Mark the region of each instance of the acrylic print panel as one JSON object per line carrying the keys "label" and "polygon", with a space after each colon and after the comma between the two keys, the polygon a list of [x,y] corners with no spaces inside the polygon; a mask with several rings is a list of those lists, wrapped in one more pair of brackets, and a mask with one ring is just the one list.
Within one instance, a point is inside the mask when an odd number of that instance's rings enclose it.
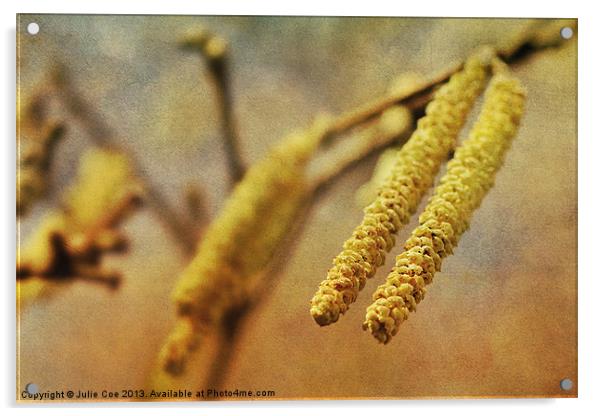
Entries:
{"label": "acrylic print panel", "polygon": [[488,397],[573,397],[577,396],[576,154],[577,20],[396,18],[18,15],[18,121],[17,398],[19,402],[229,400]]}

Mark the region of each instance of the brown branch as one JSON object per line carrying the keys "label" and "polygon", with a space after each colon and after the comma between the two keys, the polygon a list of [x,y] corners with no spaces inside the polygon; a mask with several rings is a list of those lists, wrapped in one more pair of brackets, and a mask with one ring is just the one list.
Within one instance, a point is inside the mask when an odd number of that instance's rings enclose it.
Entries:
{"label": "brown branch", "polygon": [[345,138],[345,144],[341,143],[316,157],[314,161],[321,159],[327,162],[309,172],[308,177],[309,186],[313,194],[325,188],[344,171],[348,170],[370,155],[377,153],[394,142],[404,143],[414,126],[414,118],[409,110],[403,106],[393,106],[385,111],[378,119],[365,126],[361,130],[349,137]]}
{"label": "brown branch", "polygon": [[203,29],[196,33],[185,37],[180,43],[184,49],[200,53],[201,57],[206,61],[215,89],[217,104],[226,156],[228,160],[228,169],[232,185],[238,182],[243,176],[246,170],[246,166],[242,158],[240,148],[240,141],[233,113],[233,101],[230,86],[228,64],[228,49],[226,41],[220,37]]}
{"label": "brown branch", "polygon": [[209,219],[209,214],[207,206],[206,196],[204,193],[202,188],[196,183],[191,182],[186,185],[184,189],[184,198],[188,216],[190,217],[191,221],[195,223],[199,229],[206,225]]}
{"label": "brown branch", "polygon": [[[403,105],[414,111],[422,110],[429,101],[435,89],[442,84],[448,81],[450,77],[462,67],[463,63],[459,62],[451,65],[447,68],[432,76],[426,81],[411,90],[387,96],[343,114],[334,120],[329,131],[330,137],[342,134],[359,125],[368,121],[394,105]],[[566,25],[576,30],[575,24],[571,21],[567,22],[553,20],[549,22],[542,23],[538,21],[519,33],[516,38],[507,46],[495,48],[496,55],[506,63],[510,65],[519,64],[525,59],[540,51],[561,46],[564,41],[560,35],[560,29]]]}
{"label": "brown branch", "polygon": [[117,149],[127,155],[138,177],[143,181],[146,193],[147,202],[185,253],[191,255],[196,247],[197,237],[195,229],[183,215],[174,209],[132,152],[127,152],[123,146],[118,146],[114,139],[115,135],[102,116],[94,110],[90,104],[76,88],[69,76],[67,68],[59,63],[55,70],[54,77],[57,93],[68,113],[78,121],[92,140],[98,145]]}
{"label": "brown branch", "polygon": [[[23,151],[19,151],[19,156],[17,176],[17,188],[16,209],[18,217],[26,214],[35,202],[48,194],[51,186],[49,176],[51,166],[58,143],[64,138],[66,129],[63,123],[50,120],[47,120],[43,126],[36,128],[34,134],[38,137],[29,137],[28,147]],[[19,150],[23,144],[19,142]],[[23,140],[20,136],[18,140]]]}
{"label": "brown branch", "polygon": [[394,105],[403,105],[413,110],[422,106],[426,97],[428,99],[436,87],[447,81],[453,74],[462,68],[463,63],[456,63],[445,69],[439,73],[429,77],[427,81],[420,83],[414,88],[407,91],[403,91],[399,94],[388,95],[383,98],[379,99],[343,114],[334,120],[329,130],[329,136],[332,137],[345,133],[353,128],[370,120]]}
{"label": "brown branch", "polygon": [[19,99],[18,105],[17,135],[18,157],[16,210],[18,217],[26,214],[35,203],[49,194],[52,186],[49,175],[55,152],[58,145],[65,135],[66,128],[64,121],[51,116],[52,89],[47,82],[42,82],[28,102],[24,103]]}
{"label": "brown branch", "polygon": [[39,225],[26,244],[20,246],[17,256],[16,276],[18,281],[35,278],[45,282],[64,282],[76,280],[83,280],[105,284],[112,288],[116,288],[120,279],[118,274],[103,270],[102,261],[105,255],[111,253],[123,253],[128,247],[127,239],[119,229],[120,224],[142,203],[142,188],[123,154],[104,150],[93,150],[86,153],[81,159],[76,179],[64,193],[61,206],[46,216]]}
{"label": "brown branch", "polygon": [[226,329],[225,327],[218,335],[219,337],[217,341],[216,354],[212,359],[206,379],[204,387],[216,390],[221,389],[231,367],[237,346],[240,340],[240,329],[245,323],[248,316],[249,310],[240,310],[231,316],[231,321]]}

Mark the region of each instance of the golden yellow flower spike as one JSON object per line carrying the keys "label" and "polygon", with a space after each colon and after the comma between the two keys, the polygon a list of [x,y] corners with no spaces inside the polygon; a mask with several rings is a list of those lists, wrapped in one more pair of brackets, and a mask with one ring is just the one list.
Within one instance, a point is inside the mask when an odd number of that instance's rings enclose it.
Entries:
{"label": "golden yellow flower spike", "polygon": [[440,270],[443,258],[452,253],[462,233],[467,229],[471,215],[480,204],[487,191],[493,186],[495,172],[501,167],[505,153],[517,130],[524,106],[524,93],[518,81],[507,74],[501,72],[493,77],[486,93],[484,106],[466,141],[455,153],[454,159],[448,163],[446,173],[419,219],[420,224],[405,243],[405,251],[397,257],[396,265],[388,276],[386,283],[380,286],[373,296],[374,302],[367,309],[364,325],[380,343],[388,343],[397,332],[402,322],[407,319],[410,311],[415,311],[417,305],[425,295],[425,286],[431,282],[435,273]]}
{"label": "golden yellow flower spike", "polygon": [[407,223],[423,195],[432,184],[442,162],[453,148],[457,137],[474,102],[484,85],[490,58],[490,54],[482,53],[469,58],[461,71],[453,75],[449,81],[436,92],[433,100],[426,108],[426,115],[418,121],[417,129],[399,152],[391,174],[381,188],[375,201],[365,208],[365,215],[363,220],[343,246],[344,250],[333,260],[333,265],[311,301],[310,313],[318,324],[327,325],[336,322],[347,310],[365,284],[367,278],[372,277],[394,244],[394,236],[403,224]]}
{"label": "golden yellow flower spike", "polygon": [[[254,279],[267,265],[292,224],[310,191],[305,176],[306,167],[312,155],[326,135],[330,120],[323,118],[316,121],[309,131],[294,133],[274,148],[264,160],[252,166],[242,180],[234,189],[220,215],[209,227],[198,248],[197,254],[181,275],[173,295],[181,319],[192,319],[197,331],[206,326],[220,324],[227,313],[244,306],[248,300],[249,291],[253,288]],[[184,355],[193,348],[192,343],[194,339],[190,326],[181,326],[176,331],[182,334],[169,337],[160,355],[163,368],[172,373],[180,372],[185,360]]]}

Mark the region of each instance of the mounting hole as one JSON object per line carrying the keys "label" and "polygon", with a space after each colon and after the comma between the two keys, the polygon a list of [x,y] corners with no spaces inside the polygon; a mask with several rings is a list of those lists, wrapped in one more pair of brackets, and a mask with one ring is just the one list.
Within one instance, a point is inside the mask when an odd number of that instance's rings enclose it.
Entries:
{"label": "mounting hole", "polygon": [[39,33],[40,28],[38,24],[34,22],[32,22],[27,25],[27,32],[31,35],[35,35]]}
{"label": "mounting hole", "polygon": [[573,34],[573,32],[572,28],[568,27],[563,27],[560,32],[561,37],[564,39],[568,39],[572,38]]}
{"label": "mounting hole", "polygon": [[32,395],[38,393],[39,389],[37,384],[33,383],[28,383],[25,388],[26,392]]}
{"label": "mounting hole", "polygon": [[561,389],[565,391],[567,391],[572,390],[573,386],[573,383],[571,379],[566,378],[566,379],[561,380],[560,385]]}

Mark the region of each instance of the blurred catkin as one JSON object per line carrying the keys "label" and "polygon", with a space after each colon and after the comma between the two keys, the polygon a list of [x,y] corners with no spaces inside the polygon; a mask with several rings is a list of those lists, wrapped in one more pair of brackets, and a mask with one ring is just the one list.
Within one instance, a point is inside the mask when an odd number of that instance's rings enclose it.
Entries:
{"label": "blurred catkin", "polygon": [[[141,188],[126,158],[123,154],[110,150],[91,150],[81,158],[77,179],[67,192],[62,207],[44,217],[36,231],[26,243],[18,246],[17,259],[17,277],[28,282],[36,282],[37,278],[47,281],[55,281],[79,278],[100,281],[113,284],[116,280],[115,273],[107,273],[100,268],[101,254],[108,252],[121,251],[125,246],[125,240],[116,228],[125,217],[130,214],[140,198]],[[36,296],[39,290],[29,292],[24,288],[20,288],[20,302],[29,294]]]}
{"label": "blurred catkin", "polygon": [[[237,185],[218,216],[208,228],[198,248],[197,254],[181,275],[172,296],[181,319],[192,319],[197,331],[207,326],[220,325],[227,314],[245,306],[249,301],[248,296],[255,283],[255,279],[265,268],[293,223],[309,192],[305,175],[308,162],[320,143],[326,135],[329,122],[328,118],[319,118],[310,129],[290,135],[274,148],[265,159],[250,167],[243,179]],[[163,368],[174,373],[181,371],[187,351],[191,350],[191,345],[180,345],[192,342],[193,334],[189,331],[183,336],[170,336],[160,355]]]}
{"label": "blurred catkin", "polygon": [[[371,179],[360,187],[356,192],[355,197],[357,205],[361,208],[365,207],[375,200],[378,195],[378,191],[388,178],[392,168],[397,160],[396,156],[401,147],[401,145],[385,149],[380,155],[374,168]],[[411,93],[417,86],[424,82],[424,77],[419,74],[412,72],[405,72],[396,77],[392,82],[388,90],[390,94],[398,95]],[[408,116],[408,120],[414,121],[410,110],[404,106],[396,106],[391,108],[400,111],[405,111]]]}
{"label": "blurred catkin", "polygon": [[457,137],[475,100],[482,90],[485,81],[490,55],[483,53],[469,58],[462,69],[451,77],[449,81],[436,92],[433,101],[427,105],[425,116],[418,121],[417,128],[408,141],[398,153],[391,174],[379,190],[376,200],[364,209],[365,215],[363,220],[343,246],[344,250],[333,260],[333,265],[311,301],[310,313],[318,324],[327,325],[336,322],[347,310],[365,284],[367,278],[372,277],[394,244],[394,236],[403,224],[407,223],[423,195],[432,184],[440,165],[454,146]]}
{"label": "blurred catkin", "polygon": [[72,229],[83,232],[99,225],[105,228],[114,226],[113,221],[121,220],[121,216],[107,215],[119,208],[123,201],[131,197],[141,196],[142,186],[136,177],[127,156],[120,152],[107,149],[98,149],[87,152],[83,155],[78,172],[78,179],[67,193],[65,209],[69,218],[69,225]]}
{"label": "blurred catkin", "polygon": [[355,132],[326,151],[316,156],[309,169],[309,179],[316,189],[328,183],[349,167],[365,158],[369,154],[375,152],[390,144],[408,136],[413,129],[414,119],[411,111],[405,107],[397,105],[387,109],[376,119],[372,122],[362,126]]}
{"label": "blurred catkin", "polygon": [[50,88],[44,84],[30,99],[27,103],[22,103],[20,99],[17,106],[17,139],[18,159],[16,204],[17,216],[26,215],[35,202],[47,194],[49,187],[50,170],[57,146],[64,136],[66,131],[64,123],[51,115],[49,110],[50,94]]}
{"label": "blurred catkin", "polygon": [[419,219],[419,225],[405,243],[404,252],[397,257],[396,264],[384,284],[378,288],[373,296],[374,301],[367,309],[364,329],[369,330],[379,342],[386,343],[396,334],[401,324],[426,294],[425,286],[431,282],[435,273],[440,270],[443,258],[451,254],[461,235],[468,227],[470,217],[494,182],[495,172],[501,167],[505,153],[516,133],[524,105],[524,93],[519,81],[504,72],[493,77],[485,95],[485,102],[479,116],[466,141],[458,148],[452,161],[448,163],[446,173]]}

